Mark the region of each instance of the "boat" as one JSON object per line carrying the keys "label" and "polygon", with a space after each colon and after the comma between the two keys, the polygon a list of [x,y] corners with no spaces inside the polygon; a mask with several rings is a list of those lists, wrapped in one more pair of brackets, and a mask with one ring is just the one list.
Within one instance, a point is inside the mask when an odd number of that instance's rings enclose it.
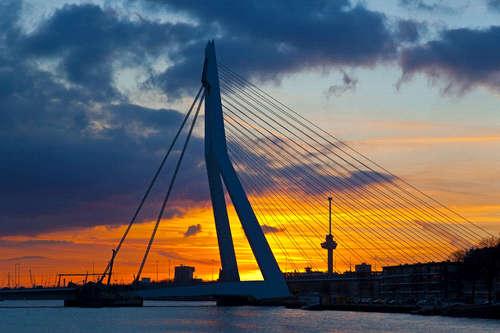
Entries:
{"label": "boat", "polygon": [[131,296],[110,287],[102,285],[103,284],[88,283],[76,290],[75,296],[64,300],[64,306],[67,307],[143,307],[143,298],[138,296]]}

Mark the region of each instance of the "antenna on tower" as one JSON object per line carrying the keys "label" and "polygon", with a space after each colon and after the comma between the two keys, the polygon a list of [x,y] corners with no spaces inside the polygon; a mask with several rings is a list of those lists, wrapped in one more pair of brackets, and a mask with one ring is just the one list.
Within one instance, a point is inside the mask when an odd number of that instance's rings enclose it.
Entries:
{"label": "antenna on tower", "polygon": [[333,250],[337,248],[337,244],[334,239],[332,233],[332,196],[328,196],[329,208],[329,232],[325,237],[325,242],[321,243],[321,247],[327,250],[327,256],[328,274],[331,275],[333,274]]}
{"label": "antenna on tower", "polygon": [[332,197],[330,197],[332,196],[328,197],[329,205],[329,235],[332,235],[332,221],[331,214],[332,212],[331,207],[332,201]]}

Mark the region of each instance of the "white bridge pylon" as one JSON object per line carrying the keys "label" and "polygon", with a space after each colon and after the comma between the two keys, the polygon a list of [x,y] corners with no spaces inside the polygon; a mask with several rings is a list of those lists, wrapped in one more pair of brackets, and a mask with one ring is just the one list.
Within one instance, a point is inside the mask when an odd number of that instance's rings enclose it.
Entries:
{"label": "white bridge pylon", "polygon": [[[161,288],[128,290],[124,294],[141,296],[147,298],[213,296],[228,296],[251,297],[258,300],[289,297],[290,293],[283,275],[268,243],[236,172],[228,155],[221,101],[218,72],[214,41],[209,41],[206,47],[202,78],[205,100],[205,158],[218,241],[222,269],[218,282],[211,282],[188,286],[178,286]],[[224,188],[226,188],[263,277],[263,281],[240,281],[225,199]]]}
{"label": "white bridge pylon", "polygon": [[220,280],[224,282],[234,282],[239,281],[239,276],[237,264],[224,195],[224,184],[241,223],[245,234],[262,274],[265,283],[261,284],[263,288],[269,288],[273,295],[282,293],[282,296],[289,296],[289,291],[281,271],[261,228],[243,187],[229,158],[227,150],[219,84],[219,80],[214,41],[209,41],[205,50],[205,58],[202,77],[202,83],[205,89],[205,157],[212,204],[217,234],[222,269]]}

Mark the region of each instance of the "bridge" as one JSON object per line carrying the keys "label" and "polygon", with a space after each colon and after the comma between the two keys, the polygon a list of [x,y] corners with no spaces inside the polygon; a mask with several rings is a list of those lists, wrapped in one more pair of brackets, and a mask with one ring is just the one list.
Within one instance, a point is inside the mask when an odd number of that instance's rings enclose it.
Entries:
{"label": "bridge", "polygon": [[[249,297],[259,300],[289,297],[290,293],[282,271],[284,265],[298,271],[305,266],[321,271],[326,261],[321,245],[328,251],[328,264],[330,273],[334,272],[334,260],[338,269],[350,267],[352,262],[371,262],[381,266],[397,264],[447,260],[453,253],[478,244],[486,237],[492,236],[489,232],[391,172],[335,136],[326,131],[238,74],[228,66],[217,61],[215,45],[212,40],[206,47],[200,87],[125,230],[99,280],[100,283],[110,284],[114,263],[169,158],[177,157],[174,168],[133,284],[139,283],[172,194],[177,176],[202,108],[204,109],[204,139],[205,161],[220,258],[220,274],[217,282],[196,285],[148,289],[140,288],[129,290],[126,294],[150,298],[185,296],[226,296]],[[227,199],[231,202],[263,278],[263,281],[241,281],[229,217]],[[324,202],[330,196],[330,209],[334,215],[328,226]],[[185,138],[179,154],[173,153],[183,134]],[[335,248],[335,260],[331,254]]]}

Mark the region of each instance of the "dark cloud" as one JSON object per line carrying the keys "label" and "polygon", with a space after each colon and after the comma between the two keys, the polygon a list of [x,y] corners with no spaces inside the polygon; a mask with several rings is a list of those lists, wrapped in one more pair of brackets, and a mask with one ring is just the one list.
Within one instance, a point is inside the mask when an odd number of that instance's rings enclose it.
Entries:
{"label": "dark cloud", "polygon": [[[343,179],[344,183],[347,183],[355,187],[363,187],[376,184],[383,183],[390,183],[395,181],[395,176],[389,174],[376,171],[368,170],[357,170],[349,172],[349,176],[344,176]],[[348,190],[348,188],[343,185],[339,185],[339,190]]]}
{"label": "dark cloud", "polygon": [[209,265],[211,266],[218,263],[218,262],[212,259],[203,260],[203,259],[187,257],[180,254],[174,251],[169,251],[161,250],[157,252],[159,256],[165,257],[171,260],[173,260],[181,264],[186,262],[190,263],[194,263],[204,265]]}
{"label": "dark cloud", "polygon": [[342,75],[342,80],[341,84],[339,84],[333,85],[328,88],[327,95],[328,96],[334,95],[338,97],[349,91],[354,91],[356,88],[358,81],[358,79],[349,74],[343,70],[341,71]]}
{"label": "dark cloud", "polygon": [[[189,16],[205,29],[209,35],[216,36],[217,51],[222,61],[234,68],[238,68],[238,73],[261,80],[277,80],[285,74],[306,69],[334,66],[371,66],[379,62],[396,59],[396,37],[386,23],[386,19],[383,14],[369,10],[360,5],[351,5],[349,1],[275,1],[268,3],[249,1],[219,1],[211,2],[187,1],[150,1],[146,2],[151,10],[165,10]],[[184,48],[180,48],[173,58],[177,64],[156,77],[152,80],[170,92],[181,91],[186,86],[185,77],[200,76],[196,66],[200,61],[200,55],[206,42],[201,40],[197,43],[189,43]]]}
{"label": "dark cloud", "polygon": [[197,225],[192,225],[187,228],[187,229],[184,233],[184,237],[188,237],[193,236],[201,232],[202,231],[202,227],[201,224],[195,224]]}
{"label": "dark cloud", "polygon": [[8,258],[4,259],[0,259],[0,261],[7,262],[13,262],[26,261],[30,261],[45,260],[50,259],[50,258],[43,256],[38,256],[32,255],[34,256],[23,256]]}
{"label": "dark cloud", "polygon": [[404,42],[409,42],[411,43],[418,42],[422,36],[423,33],[427,32],[427,27],[425,24],[411,20],[401,20],[397,22],[396,37],[399,41]]}
{"label": "dark cloud", "polygon": [[417,225],[421,227],[422,229],[435,234],[437,229],[438,236],[446,238],[451,245],[462,247],[465,241],[467,249],[474,245],[468,241],[458,237],[454,234],[446,230],[440,229],[440,222],[421,221],[417,220],[419,221],[414,221]]}
{"label": "dark cloud", "polygon": [[[307,160],[301,164],[297,163],[293,164],[276,166],[270,159],[266,168],[274,169],[282,176],[277,178],[273,178],[272,183],[278,189],[282,184],[282,179],[287,179],[288,183],[295,187],[301,185],[295,189],[309,195],[324,194],[328,194],[332,191],[337,192],[351,192],[367,186],[392,182],[396,179],[392,175],[376,171],[366,170],[343,170],[341,174],[331,170],[324,160]],[[325,193],[325,186],[328,186],[328,191]],[[264,192],[265,188],[260,190]]]}
{"label": "dark cloud", "polygon": [[[215,37],[219,58],[243,75],[259,80],[278,80],[284,75],[305,69],[342,68],[374,65],[381,62],[394,61],[397,57],[398,43],[418,41],[419,28],[411,21],[388,25],[386,17],[361,5],[343,1],[275,1],[271,3],[230,1],[207,2],[189,1],[141,2],[143,10],[166,11],[171,17],[180,14],[189,19],[159,22],[147,19],[148,15],[127,16],[108,7],[86,4],[62,6],[42,19],[27,32],[19,25],[23,7],[21,1],[1,1],[0,6],[0,151],[3,157],[0,170],[0,235],[33,234],[59,229],[100,225],[118,225],[126,223],[183,116],[178,110],[154,109],[137,105],[117,88],[117,77],[121,70],[133,68],[142,72],[145,79],[139,83],[139,90],[161,89],[171,99],[192,95],[199,85],[205,42]],[[166,217],[183,214],[186,201],[207,201],[208,193],[204,172],[202,140],[194,137],[180,173],[172,205],[166,212]],[[139,221],[154,218],[164,185],[159,184]],[[364,184],[370,176],[350,175],[348,179]],[[355,86],[355,79],[346,75],[344,84]],[[163,184],[169,180],[168,175],[161,175]],[[178,146],[173,157],[180,154]],[[166,170],[173,169],[170,161]]]}
{"label": "dark cloud", "polygon": [[[139,65],[145,67],[151,65],[148,61],[155,59],[162,53],[183,44],[188,40],[195,40],[198,34],[196,28],[191,25],[180,23],[157,23],[145,20],[135,21],[121,17],[110,9],[105,10],[97,5],[66,5],[59,9],[35,31],[26,36],[20,36],[19,47],[23,55],[35,59],[48,59],[57,61],[58,70],[65,80],[77,85],[79,89],[89,89],[92,98],[97,99],[123,98],[116,90],[113,84],[113,75],[116,67],[131,65]],[[198,70],[202,66],[198,64]]]}
{"label": "dark cloud", "polygon": [[[308,189],[309,194],[328,194],[332,192],[353,192],[357,191],[361,188],[379,184],[390,183],[396,179],[392,175],[380,172],[368,170],[354,170],[342,175],[333,175],[325,174],[319,169],[316,174],[313,174],[316,182],[320,182],[323,184],[328,184],[329,187],[327,192],[321,191],[322,192],[315,191],[314,188]],[[295,179],[299,181],[303,184],[308,184],[311,172],[309,169],[308,173],[303,172],[303,166],[295,166]]]}
{"label": "dark cloud", "polygon": [[15,25],[18,20],[19,14],[20,16],[22,1],[4,1],[0,3],[0,11],[2,12],[2,16],[0,20],[0,35],[3,40],[8,38],[13,31],[18,29]]}
{"label": "dark cloud", "polygon": [[[284,151],[278,151],[267,148],[261,151],[261,141],[243,142],[244,138],[235,139],[233,134],[228,139],[228,146],[231,159],[235,164],[244,185],[252,194],[267,194],[271,191],[278,191],[295,194],[316,195],[329,195],[333,192],[352,194],[360,189],[373,185],[391,183],[395,181],[395,176],[382,172],[367,170],[344,170],[340,173],[334,171],[329,164],[334,162],[324,160],[324,156],[316,157],[314,152],[308,156],[293,151],[283,142],[273,141],[276,146],[283,146]],[[290,157],[294,152],[298,157]],[[281,152],[281,158],[275,155]],[[260,140],[270,140],[269,138]]]}
{"label": "dark cloud", "polygon": [[268,225],[264,224],[260,226],[264,234],[278,233],[283,232],[284,232],[284,229],[282,228],[275,227]]}
{"label": "dark cloud", "polygon": [[55,246],[64,245],[64,246],[76,244],[70,241],[58,240],[33,239],[25,240],[0,239],[0,247],[17,248],[32,248],[36,246]]}
{"label": "dark cloud", "polygon": [[399,5],[405,8],[413,10],[417,10],[431,12],[436,13],[434,12],[447,13],[456,13],[457,9],[446,4],[441,0],[399,0]]}
{"label": "dark cloud", "polygon": [[[121,224],[126,223],[155,168],[180,122],[180,114],[172,110],[152,110],[128,104],[110,106],[103,111],[103,116],[89,120],[85,128],[76,135],[67,130],[57,133],[45,133],[41,138],[33,134],[18,135],[14,134],[3,136],[0,145],[2,151],[10,156],[0,167],[2,184],[1,190],[3,199],[0,203],[2,220],[0,233],[35,233],[46,230],[101,224]],[[201,140],[195,138],[183,163],[184,167],[177,181],[175,196],[177,201],[188,200],[195,201],[206,200],[207,196],[203,162]],[[154,207],[158,207],[159,191],[146,206],[146,212],[140,219],[153,219]],[[93,121],[100,121],[106,124],[106,128],[95,133],[87,133]],[[180,210],[171,206],[166,210],[166,217],[182,214]],[[169,172],[163,174],[158,190],[169,177]],[[173,168],[172,160],[166,166],[167,171]],[[178,157],[177,150],[173,156]]]}
{"label": "dark cloud", "polygon": [[[11,1],[9,15],[1,18],[0,48],[0,151],[4,157],[0,166],[0,234],[36,234],[44,231],[104,224],[113,225],[126,223],[130,216],[155,168],[184,116],[176,110],[146,108],[133,104],[113,86],[113,70],[129,62],[147,65],[147,58],[168,45],[175,46],[176,38],[181,38],[186,26],[182,24],[157,24],[146,21],[134,22],[93,5],[65,6],[41,23],[38,28],[27,34],[18,29],[19,10],[15,3]],[[183,186],[177,186],[176,201],[167,210],[166,217],[182,214],[180,202],[207,200],[201,139],[193,138],[184,162],[185,167],[178,180]],[[156,191],[140,221],[154,218],[160,193]],[[39,65],[45,60],[57,64],[55,71]],[[180,144],[173,153],[173,157],[179,157]],[[168,174],[164,174],[158,190],[168,178]],[[172,170],[172,161],[166,165],[166,170]]]}
{"label": "dark cloud", "polygon": [[488,9],[489,8],[493,10],[500,11],[500,0],[487,0]]}
{"label": "dark cloud", "polygon": [[444,94],[461,94],[476,86],[484,86],[497,91],[500,89],[500,36],[500,26],[496,26],[486,29],[479,30],[471,29],[455,29],[443,31],[439,39],[428,42],[423,45],[415,46],[404,50],[401,57],[401,64],[403,71],[402,83],[418,73],[423,73],[432,79],[441,79],[445,81]]}

